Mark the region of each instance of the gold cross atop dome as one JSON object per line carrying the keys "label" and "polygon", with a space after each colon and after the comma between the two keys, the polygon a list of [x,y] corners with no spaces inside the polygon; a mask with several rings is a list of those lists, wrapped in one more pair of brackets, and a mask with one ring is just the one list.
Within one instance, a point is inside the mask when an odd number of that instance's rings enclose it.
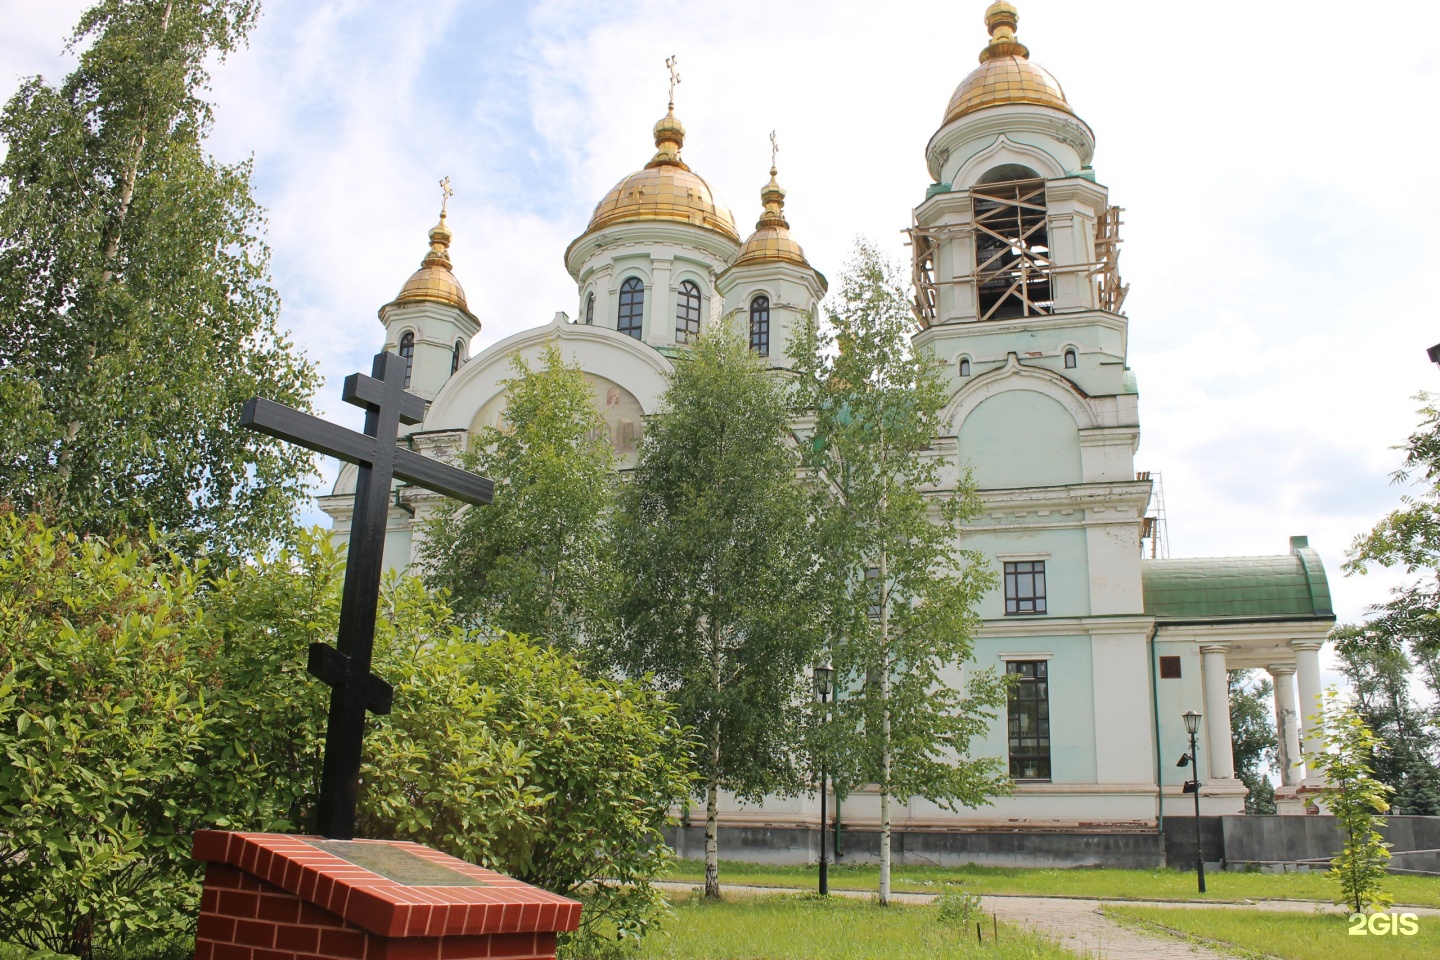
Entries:
{"label": "gold cross atop dome", "polygon": [[778,151],[778,143],[776,135],[776,131],[772,130],[769,137],[771,145],[772,162],[771,165],[773,178],[776,171],[776,162]]}
{"label": "gold cross atop dome", "polygon": [[450,185],[451,181],[448,175],[438,181],[442,191],[442,205],[440,214],[442,219],[445,217],[449,198],[453,196],[454,192]]}
{"label": "gold cross atop dome", "polygon": [[670,75],[669,86],[669,106],[672,111],[674,104],[674,92],[677,85],[681,82],[681,78],[677,70],[678,59],[677,55],[670,55],[665,62]]}

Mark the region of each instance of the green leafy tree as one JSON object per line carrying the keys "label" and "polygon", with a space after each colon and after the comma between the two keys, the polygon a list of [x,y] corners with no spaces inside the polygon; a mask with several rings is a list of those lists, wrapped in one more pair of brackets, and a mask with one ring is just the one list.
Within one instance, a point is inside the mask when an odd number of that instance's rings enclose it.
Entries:
{"label": "green leafy tree", "polygon": [[254,0],[102,0],[84,12],[70,41],[80,64],[57,89],[38,77],[26,81],[0,114],[5,156],[0,163],[0,422],[26,424],[24,433],[0,429],[0,496],[55,517],[83,535],[143,534],[150,524],[173,535],[172,546],[189,553],[206,546],[234,553],[275,541],[290,526],[313,460],[304,450],[239,428],[240,402],[255,394],[305,408],[318,380],[313,367],[297,354],[278,327],[279,298],[269,282],[262,210],[251,197],[251,164],[217,164],[203,149],[213,118],[201,95],[210,65],[242,45],[259,12]]}
{"label": "green leafy tree", "polygon": [[464,457],[464,465],[493,479],[496,486],[495,502],[481,510],[446,505],[427,526],[420,556],[428,586],[448,591],[455,610],[469,620],[546,639],[566,649],[579,649],[592,631],[606,582],[607,547],[604,518],[613,502],[614,456],[590,386],[579,367],[567,364],[554,344],[547,346],[541,367],[533,369],[517,354],[511,361],[515,376],[503,382],[508,394],[503,428],[485,427]]}
{"label": "green leafy tree", "polygon": [[1332,860],[1331,875],[1341,887],[1337,903],[1347,904],[1355,913],[1388,907],[1393,900],[1380,889],[1390,860],[1389,845],[1380,834],[1392,789],[1375,777],[1370,761],[1382,744],[1353,709],[1344,704],[1334,689],[1328,690],[1318,713],[1312,719],[1321,732],[1323,751],[1306,755],[1307,768],[1317,773],[1327,785],[1322,789],[1323,803],[1336,818],[1347,838],[1342,852]]}
{"label": "green leafy tree", "polygon": [[[0,942],[88,957],[182,954],[198,913],[199,870],[188,854],[194,829],[304,830],[312,823],[328,691],[303,673],[307,643],[334,638],[344,566],[325,531],[308,532],[275,558],[212,573],[203,560],[190,562],[152,542],[107,546],[6,514],[0,526]],[[588,679],[573,659],[508,635],[482,637],[462,630],[449,610],[411,577],[386,583],[376,637],[376,670],[396,686],[396,710],[370,725],[358,822],[369,836],[411,838],[587,902],[583,929],[564,944],[568,955],[599,956],[633,944],[666,909],[651,881],[670,856],[660,837],[671,807],[688,795],[687,738],[663,700],[635,685]]]}
{"label": "green leafy tree", "polygon": [[630,676],[649,676],[697,736],[692,756],[706,808],[706,896],[718,897],[718,798],[722,789],[748,799],[799,790],[802,782],[797,750],[803,719],[798,707],[816,651],[814,609],[808,605],[816,553],[782,388],[738,338],[719,329],[706,334],[676,365],[658,413],[649,418],[637,468],[621,495],[614,535],[618,570],[617,625],[609,654]]}
{"label": "green leafy tree", "polygon": [[1406,455],[1401,467],[1392,474],[1392,483],[1417,485],[1418,491],[1401,495],[1401,507],[1388,514],[1369,533],[1356,537],[1343,568],[1347,575],[1364,575],[1372,564],[1387,568],[1401,568],[1418,579],[1393,590],[1390,601],[1374,608],[1375,617],[1366,624],[1362,639],[1391,649],[1408,641],[1419,653],[1432,656],[1440,654],[1440,559],[1440,413],[1431,394],[1421,393],[1421,424],[1401,448]]}
{"label": "green leafy tree", "polygon": [[1411,688],[1415,670],[1412,658],[1422,656],[1403,640],[1373,636],[1373,624],[1338,626],[1331,634],[1343,673],[1349,682],[1355,712],[1384,745],[1370,760],[1376,778],[1394,790],[1391,806],[1395,813],[1432,816],[1440,813],[1440,771],[1435,744],[1439,735],[1433,710],[1417,702]]}
{"label": "green leafy tree", "polygon": [[1269,772],[1277,762],[1278,742],[1270,702],[1274,687],[1267,678],[1255,679],[1252,670],[1233,670],[1228,674],[1233,763],[1238,777],[1249,790],[1245,802],[1246,814],[1275,814],[1274,786],[1269,777]]}
{"label": "green leafy tree", "polygon": [[861,242],[828,313],[833,334],[813,321],[801,331],[791,354],[799,357],[800,403],[814,415],[814,440],[808,447],[810,467],[822,478],[819,513],[830,589],[832,645],[838,695],[824,747],[842,784],[878,783],[881,803],[880,899],[889,902],[892,803],[921,795],[948,809],[978,805],[1009,788],[998,759],[969,757],[970,741],[985,734],[1005,700],[1005,683],[991,670],[970,670],[963,690],[955,685],[955,673],[972,655],[978,600],[996,582],[982,555],[959,546],[958,526],[978,513],[979,501],[967,472],[947,491],[942,482],[943,461],[931,447],[942,431],[940,412],[947,398],[932,357],[912,347],[913,319],[897,270],[872,247]]}

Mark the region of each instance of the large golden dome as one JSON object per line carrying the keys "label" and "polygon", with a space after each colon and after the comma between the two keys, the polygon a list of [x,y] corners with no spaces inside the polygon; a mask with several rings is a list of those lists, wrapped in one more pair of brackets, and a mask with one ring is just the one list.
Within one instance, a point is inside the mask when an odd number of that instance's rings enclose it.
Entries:
{"label": "large golden dome", "polygon": [[424,257],[420,268],[408,279],[391,305],[420,302],[436,302],[458,307],[469,312],[463,289],[451,271],[452,264],[448,252],[452,235],[446,223],[446,214],[442,211],[439,222],[429,231],[430,249]]}
{"label": "large golden dome", "polygon": [[785,261],[809,267],[802,249],[792,238],[783,212],[785,192],[776,179],[777,169],[772,165],[770,182],[762,189],[761,195],[764,212],[757,223],[755,232],[747,239],[731,265],[740,266],[746,264]]}
{"label": "large golden dome", "polygon": [[684,127],[675,116],[672,109],[655,126],[656,153],[645,168],[628,176],[614,186],[597,205],[585,233],[588,234],[613,224],[648,221],[666,221],[692,224],[717,232],[739,243],[740,239],[731,213],[714,195],[709,185],[679,158],[684,138]]}
{"label": "large golden dome", "polygon": [[1054,108],[1073,115],[1060,84],[1048,71],[1028,60],[1029,50],[1015,38],[1015,29],[1018,24],[1018,12],[1010,3],[999,0],[986,10],[985,21],[992,38],[979,57],[981,65],[967,76],[956,89],[947,107],[942,126],[970,113],[992,106],[1014,104],[1032,104]]}

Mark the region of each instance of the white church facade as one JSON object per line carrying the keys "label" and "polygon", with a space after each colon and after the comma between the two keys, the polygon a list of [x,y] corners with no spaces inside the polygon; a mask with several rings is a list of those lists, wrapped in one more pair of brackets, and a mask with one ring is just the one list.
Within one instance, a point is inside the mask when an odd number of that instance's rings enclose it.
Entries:
{"label": "white church facade", "polygon": [[[991,39],[957,89],[925,151],[931,179],[912,218],[917,347],[934,352],[949,383],[946,433],[933,444],[954,477],[973,469],[985,510],[954,534],[987,556],[1003,582],[983,600],[975,661],[1017,676],[1010,702],[975,751],[1004,759],[1017,786],[1012,796],[953,814],[921,799],[898,808],[894,828],[915,837],[974,834],[1101,836],[1154,835],[1162,820],[1194,813],[1177,760],[1189,745],[1181,714],[1200,712],[1201,808],[1206,815],[1241,813],[1246,792],[1231,761],[1227,670],[1261,667],[1274,679],[1283,771],[1277,798],[1281,813],[1307,812],[1306,773],[1299,761],[1306,717],[1321,693],[1319,651],[1334,621],[1324,567],[1302,536],[1274,556],[1181,560],[1150,556],[1152,479],[1134,468],[1140,433],[1137,382],[1127,365],[1128,319],[1116,265],[1119,213],[1091,168],[1094,134],[1016,36],[1016,8],[998,1],[984,15]],[[480,325],[452,271],[446,217],[433,229],[422,266],[380,312],[386,348],[410,359],[409,388],[429,401],[426,418],[400,441],[432,457],[451,458],[482,425],[499,423],[512,354],[536,362],[548,343],[585,371],[623,466],[633,463],[646,416],[656,410],[674,360],[699,332],[714,324],[733,324],[776,370],[789,366],[788,335],[806,312],[819,309],[827,284],[792,237],[775,171],[761,193],[761,218],[746,238],[702,178],[680,159],[686,133],[672,110],[655,125],[656,152],[646,165],[611,188],[563,256],[576,286],[576,311],[469,354]],[[811,835],[820,827],[818,797],[726,806],[720,825],[734,837]],[[405,568],[437,500],[425,491],[402,486],[390,511],[387,564]],[[878,827],[878,796],[863,790],[846,798],[838,818],[852,838]],[[342,539],[348,530],[353,467],[321,503]]]}

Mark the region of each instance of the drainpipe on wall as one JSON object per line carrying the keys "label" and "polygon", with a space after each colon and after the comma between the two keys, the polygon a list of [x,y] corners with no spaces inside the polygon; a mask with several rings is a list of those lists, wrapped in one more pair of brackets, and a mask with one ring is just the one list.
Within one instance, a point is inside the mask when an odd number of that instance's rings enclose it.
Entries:
{"label": "drainpipe on wall", "polygon": [[1158,633],[1158,623],[1153,623],[1147,642],[1149,649],[1152,724],[1154,733],[1154,754],[1155,784],[1157,788],[1157,831],[1163,839],[1164,818],[1160,731],[1158,715],[1158,690],[1157,661],[1158,649],[1156,643],[1156,637]]}

